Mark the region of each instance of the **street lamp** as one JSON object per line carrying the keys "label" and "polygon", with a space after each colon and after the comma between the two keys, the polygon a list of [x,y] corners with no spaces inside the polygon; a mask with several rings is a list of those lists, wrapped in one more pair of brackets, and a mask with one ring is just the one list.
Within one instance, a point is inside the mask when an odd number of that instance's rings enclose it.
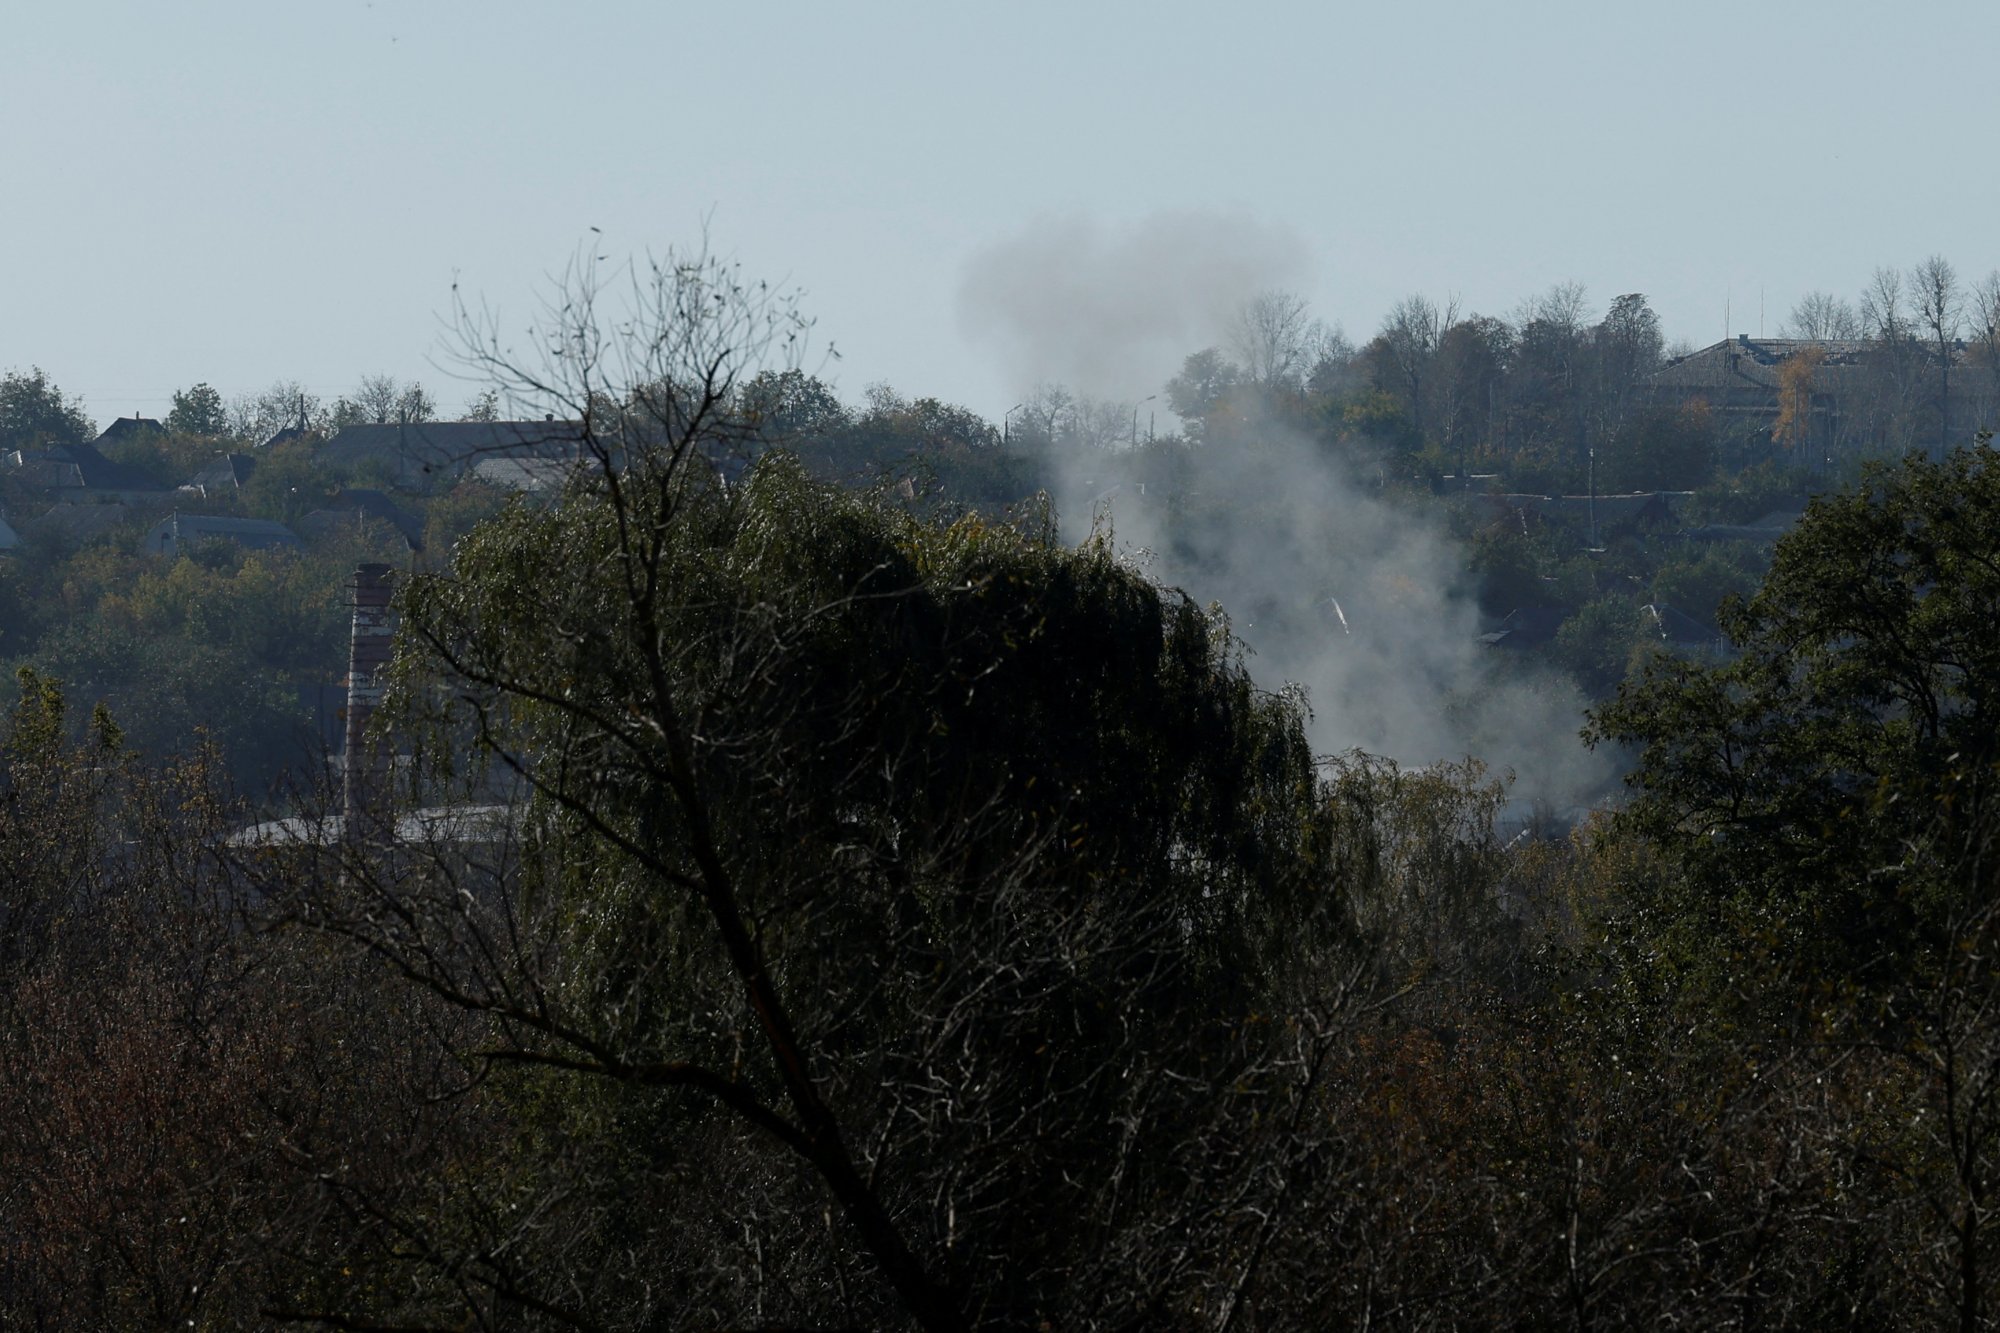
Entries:
{"label": "street lamp", "polygon": [[1018,403],[1008,409],[1003,416],[1003,448],[1007,446],[1009,438],[1009,421],[1012,414],[1023,407],[1025,403]]}
{"label": "street lamp", "polygon": [[[1155,400],[1158,395],[1154,393],[1134,404],[1132,412],[1132,418],[1129,444],[1136,448],[1136,431],[1138,412],[1140,407]],[[1149,428],[1149,439],[1151,433]]]}

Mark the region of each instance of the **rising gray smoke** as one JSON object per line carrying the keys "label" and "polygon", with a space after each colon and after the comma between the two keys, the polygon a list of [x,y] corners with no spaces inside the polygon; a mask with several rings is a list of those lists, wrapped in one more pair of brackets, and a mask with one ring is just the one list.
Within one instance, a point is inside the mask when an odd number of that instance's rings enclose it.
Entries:
{"label": "rising gray smoke", "polygon": [[1308,269],[1306,246],[1293,232],[1239,215],[1190,212],[1159,215],[1122,228],[1107,228],[1081,218],[1044,219],[977,254],[967,264],[959,292],[960,322],[966,336],[996,353],[1012,384],[1024,388],[1054,380],[1087,397],[1133,401],[1155,392],[1190,350],[1220,342],[1248,293],[1297,285]]}
{"label": "rising gray smoke", "polygon": [[[1118,548],[1163,583],[1184,588],[1200,602],[1219,602],[1252,652],[1251,670],[1269,688],[1293,681],[1308,690],[1315,744],[1326,753],[1358,748],[1416,765],[1474,757],[1516,777],[1515,799],[1565,807],[1592,800],[1613,784],[1613,761],[1584,748],[1578,737],[1585,702],[1573,685],[1553,674],[1529,675],[1479,640],[1479,616],[1459,550],[1442,529],[1442,514],[1385,497],[1379,474],[1272,423],[1191,448],[1181,500],[1170,513],[1156,482],[1148,495],[1135,480],[1132,454],[1114,450],[1071,451],[1060,457],[1059,518],[1071,540],[1108,523]],[[1272,273],[1249,258],[1274,252],[1265,233],[1243,238],[1212,218],[1203,226],[1223,243],[1224,260],[1160,265],[1169,244],[1147,246],[1146,263],[1075,225],[1071,252],[1047,226],[985,252],[967,280],[966,318],[1007,350],[1023,385],[1040,378],[1103,385],[1111,369],[1152,363],[1162,339],[1146,321],[1158,312],[1178,312],[1178,328],[1224,329],[1246,300],[1269,287]],[[1204,231],[1179,218],[1131,234],[1196,240]],[[1092,278],[1082,268],[1108,259],[1112,272]],[[1181,341],[1176,360],[1204,343]],[[1122,294],[1133,297],[1129,311],[1115,308]],[[1175,287],[1189,273],[1194,289]]]}
{"label": "rising gray smoke", "polygon": [[1418,510],[1382,497],[1371,477],[1357,476],[1310,443],[1272,426],[1197,463],[1188,498],[1171,515],[1158,496],[1121,483],[1108,493],[1099,485],[1113,459],[1084,460],[1070,468],[1057,503],[1065,534],[1108,524],[1117,545],[1162,582],[1185,589],[1198,600],[1219,602],[1252,652],[1251,670],[1268,688],[1292,681],[1307,689],[1315,744],[1328,753],[1358,748],[1415,766],[1476,756],[1496,771],[1515,774],[1515,797],[1561,808],[1588,802],[1611,785],[1616,773],[1608,756],[1592,754],[1577,738],[1585,701],[1574,685],[1554,673],[1524,673],[1513,660],[1481,643],[1478,611],[1456,545]]}

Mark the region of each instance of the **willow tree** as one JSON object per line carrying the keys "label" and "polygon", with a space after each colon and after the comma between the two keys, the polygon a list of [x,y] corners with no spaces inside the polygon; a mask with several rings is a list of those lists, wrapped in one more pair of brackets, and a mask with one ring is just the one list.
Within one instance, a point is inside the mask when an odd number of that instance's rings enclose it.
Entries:
{"label": "willow tree", "polygon": [[613,337],[586,282],[558,307],[546,357],[526,370],[472,326],[469,353],[513,400],[537,396],[577,423],[577,466],[558,504],[515,508],[460,541],[448,571],[416,577],[402,594],[404,715],[447,743],[431,754],[507,772],[524,792],[520,865],[499,894],[470,892],[440,864],[349,867],[342,925],[429,989],[493,1020],[477,1066],[514,1070],[526,1122],[590,1162],[559,1191],[610,1260],[542,1274],[547,1309],[637,1323],[669,1300],[681,1320],[964,1325],[1146,1320],[1244,1287],[1289,1181],[1288,1147],[1245,1169],[1308,1094],[1346,974],[1311,959],[1343,938],[1347,916],[1320,885],[1323,797],[1296,700],[1257,689],[1221,619],[1122,565],[1104,542],[1062,547],[1044,514],[929,524],[883,499],[815,484],[769,437],[738,391],[805,332],[791,305],[700,260],[643,269]]}

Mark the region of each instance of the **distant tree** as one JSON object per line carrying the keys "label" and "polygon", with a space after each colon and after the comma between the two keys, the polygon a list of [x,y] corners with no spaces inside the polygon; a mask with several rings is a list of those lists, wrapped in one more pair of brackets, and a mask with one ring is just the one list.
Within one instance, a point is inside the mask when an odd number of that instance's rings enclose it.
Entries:
{"label": "distant tree", "polygon": [[172,407],[164,423],[167,429],[175,434],[204,437],[220,436],[228,432],[228,413],[221,395],[204,381],[184,391],[176,390],[172,397]]}
{"label": "distant tree", "polygon": [[1198,441],[1205,436],[1207,419],[1219,408],[1227,396],[1244,378],[1244,370],[1217,348],[1208,348],[1185,357],[1180,371],[1164,386],[1168,404],[1182,420],[1184,433],[1192,440]]}
{"label": "distant tree", "polygon": [[1706,404],[1698,400],[1675,408],[1653,408],[1626,422],[1605,444],[1599,453],[1600,485],[1610,490],[1693,490],[1711,481],[1715,467],[1714,420]]}
{"label": "distant tree", "polygon": [[241,494],[242,503],[252,516],[289,523],[320,507],[335,488],[335,480],[314,461],[310,447],[300,441],[288,441],[265,450]]}
{"label": "distant tree", "polygon": [[1812,424],[1812,412],[1816,373],[1827,357],[1824,347],[1810,346],[1786,358],[1779,366],[1779,412],[1772,429],[1773,441],[1791,451],[1808,440]]}
{"label": "distant tree", "polygon": [[25,373],[12,372],[0,378],[0,450],[33,449],[87,442],[97,434],[93,421],[84,413],[81,400],[65,396],[38,366]]}
{"label": "distant tree", "polygon": [[1073,434],[1077,400],[1075,395],[1065,384],[1045,382],[1034,386],[1019,405],[1010,434],[1010,443],[1027,451],[1048,454],[1067,444]]}
{"label": "distant tree", "polygon": [[1425,400],[1431,385],[1432,365],[1445,332],[1457,322],[1456,302],[1448,302],[1442,309],[1420,294],[1400,300],[1386,315],[1380,330],[1363,355],[1371,355],[1376,387],[1398,396],[1414,434],[1424,441],[1431,426]]}
{"label": "distant tree", "polygon": [[260,444],[278,431],[288,428],[320,430],[332,424],[331,414],[319,396],[308,391],[297,381],[279,380],[259,393],[238,395],[230,401],[228,409],[229,433],[248,443]]}
{"label": "distant tree", "polygon": [[500,404],[497,392],[491,389],[484,389],[468,400],[458,420],[466,422],[492,422],[500,419]]}
{"label": "distant tree", "polygon": [[1973,381],[1979,400],[1978,421],[1981,428],[1990,429],[2000,425],[2000,270],[1992,270],[1976,284],[1969,295],[1967,316],[1968,368],[1976,372]]}
{"label": "distant tree", "polygon": [[985,448],[1000,443],[999,431],[969,409],[930,397],[909,400],[884,383],[869,386],[865,409],[851,415],[818,380],[808,376],[790,379],[785,375],[761,375],[741,392],[737,406],[746,412],[746,427],[763,442],[781,444],[822,468],[832,467],[834,475],[854,475],[857,470],[875,469],[876,474],[904,475],[941,455]]}
{"label": "distant tree", "polygon": [[1625,431],[1635,402],[1642,397],[1645,378],[1660,366],[1663,344],[1658,318],[1643,294],[1627,293],[1614,299],[1604,318],[1590,330],[1584,357],[1587,372],[1582,378],[1583,393],[1579,405],[1588,441],[1601,450],[1615,445]]}
{"label": "distant tree", "polygon": [[1297,388],[1318,358],[1319,349],[1333,334],[1310,315],[1307,302],[1297,294],[1269,289],[1251,298],[1239,308],[1230,326],[1229,343],[1248,381],[1262,388]]}
{"label": "distant tree", "polygon": [[404,383],[387,373],[363,377],[353,398],[342,398],[334,413],[339,424],[363,424],[416,423],[435,419],[435,405],[422,385],[415,381]]}
{"label": "distant tree", "polygon": [[1753,595],[1761,578],[1758,562],[1729,543],[1713,543],[1692,552],[1671,557],[1660,566],[1652,579],[1651,596],[1655,603],[1665,604],[1705,624],[1713,624],[1722,602],[1731,595],[1746,597]]}
{"label": "distant tree", "polygon": [[1938,378],[1938,432],[1937,447],[1940,455],[1950,447],[1951,414],[1950,409],[1951,374],[1957,355],[1956,342],[1961,328],[1964,298],[1954,267],[1941,256],[1933,255],[1920,262],[1911,271],[1911,286],[1914,292],[1917,320],[1927,340]]}
{"label": "distant tree", "polygon": [[1516,447],[1537,444],[1559,451],[1580,470],[1588,442],[1584,422],[1582,383],[1586,369],[1585,289],[1578,283],[1563,283],[1524,303],[1515,316],[1516,348],[1509,393],[1512,436]]}
{"label": "distant tree", "polygon": [[1632,293],[1616,297],[1595,331],[1595,341],[1603,373],[1612,391],[1622,395],[1638,380],[1657,369],[1662,358],[1664,342],[1658,316],[1651,308],[1644,294]]}
{"label": "distant tree", "polygon": [[1553,646],[1555,658],[1564,665],[1591,696],[1602,697],[1615,690],[1625,674],[1634,649],[1641,641],[1637,609],[1627,597],[1610,596],[1588,602],[1560,625]]}
{"label": "distant tree", "polygon": [[1513,330],[1501,320],[1476,315],[1448,326],[1439,341],[1433,377],[1438,442],[1461,476],[1467,472],[1471,455],[1489,446],[1491,430],[1513,351]]}
{"label": "distant tree", "polygon": [[1788,319],[1780,328],[1780,335],[1796,339],[1817,340],[1853,340],[1864,336],[1861,314],[1845,299],[1820,291],[1806,293],[1795,305]]}
{"label": "distant tree", "polygon": [[1913,410],[1920,391],[1921,355],[1919,324],[1908,306],[1909,295],[1904,274],[1893,266],[1876,268],[1860,301],[1859,312],[1865,335],[1878,344],[1869,364],[1867,402],[1863,404],[1869,432],[1883,451],[1898,452],[1913,445],[1919,437]]}
{"label": "distant tree", "polygon": [[[852,423],[851,415],[830,388],[818,378],[794,367],[781,371],[763,371],[741,390],[740,408],[769,438],[793,441],[831,441]],[[871,411],[893,416],[907,407],[903,399],[893,395],[871,399]]]}
{"label": "distant tree", "polygon": [[406,423],[426,422],[436,419],[436,404],[420,382],[411,381],[399,396],[395,408],[395,420]]}
{"label": "distant tree", "polygon": [[363,377],[351,401],[363,422],[379,424],[396,420],[396,409],[402,390],[396,378],[385,373]]}

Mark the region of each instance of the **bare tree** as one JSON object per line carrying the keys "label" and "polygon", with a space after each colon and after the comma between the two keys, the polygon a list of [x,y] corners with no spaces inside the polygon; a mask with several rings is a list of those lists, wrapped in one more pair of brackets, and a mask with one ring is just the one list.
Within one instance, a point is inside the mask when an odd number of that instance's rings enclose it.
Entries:
{"label": "bare tree", "polygon": [[1940,456],[1949,449],[1951,432],[1950,392],[1952,367],[1957,358],[1957,343],[1962,321],[1964,298],[1954,267],[1943,256],[1931,255],[1912,269],[1910,281],[1914,294],[1917,322],[1928,338],[1938,377],[1938,452]]}
{"label": "bare tree", "polygon": [[1882,267],[1876,269],[1860,301],[1859,314],[1866,333],[1876,344],[1870,365],[1871,426],[1873,435],[1891,451],[1910,446],[1915,437],[1911,408],[1919,374],[1918,324],[1908,308],[1909,297],[1902,272],[1894,268]]}
{"label": "bare tree", "polygon": [[1825,341],[1858,339],[1862,337],[1864,327],[1861,315],[1846,299],[1821,291],[1813,291],[1800,298],[1780,331],[1782,336],[1796,339]]}
{"label": "bare tree", "polygon": [[1432,365],[1445,332],[1457,323],[1457,304],[1455,298],[1441,308],[1419,294],[1399,301],[1385,317],[1376,339],[1385,352],[1410,415],[1413,432],[1423,439],[1427,418],[1425,397],[1429,390]]}
{"label": "bare tree", "polygon": [[435,417],[435,405],[421,383],[414,381],[405,384],[389,374],[378,374],[363,377],[352,399],[343,399],[336,415],[346,416],[354,421],[376,424],[425,422]]}
{"label": "bare tree", "polygon": [[1306,299],[1288,291],[1268,290],[1250,299],[1238,311],[1230,328],[1229,347],[1250,382],[1264,388],[1296,387],[1312,367],[1330,335],[1320,322],[1310,317]]}
{"label": "bare tree", "polygon": [[228,404],[227,417],[230,434],[250,443],[260,443],[282,429],[319,430],[328,426],[330,416],[322,400],[295,381],[279,380],[260,393],[235,395]]}
{"label": "bare tree", "polygon": [[1978,419],[1981,428],[1992,428],[2000,414],[2000,270],[1992,270],[1973,288],[1968,319],[1973,349],[1972,359],[1984,373],[1977,379],[1981,389]]}

